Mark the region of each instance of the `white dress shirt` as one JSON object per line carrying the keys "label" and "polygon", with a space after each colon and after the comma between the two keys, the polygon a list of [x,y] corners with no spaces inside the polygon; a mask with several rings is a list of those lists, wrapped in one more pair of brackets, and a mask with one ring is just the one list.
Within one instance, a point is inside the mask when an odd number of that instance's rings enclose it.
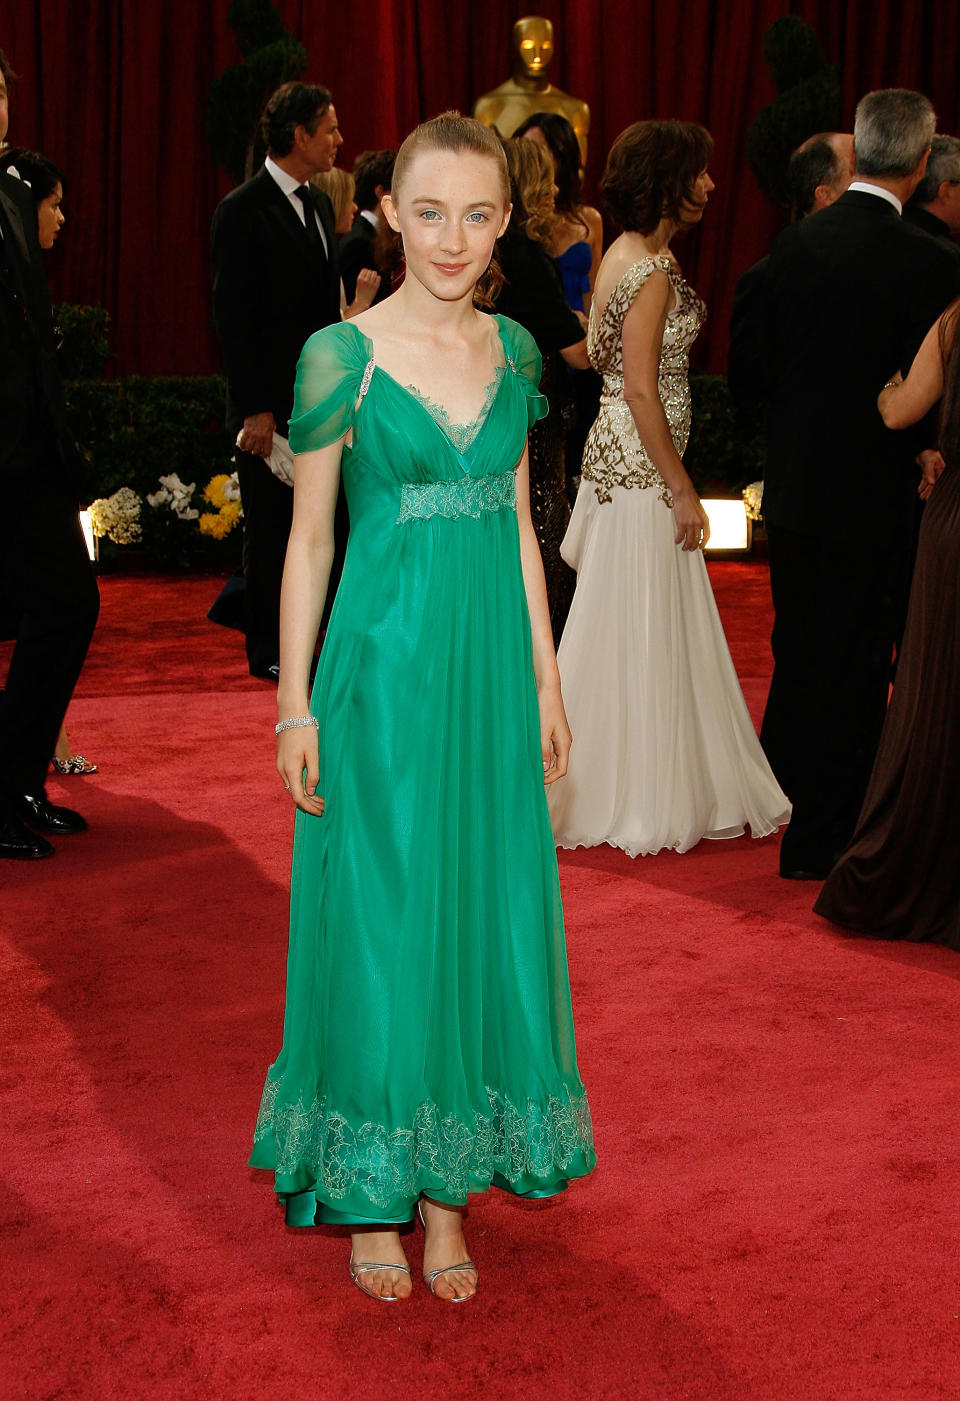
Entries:
{"label": "white dress shirt", "polygon": [[902,214],[902,203],[893,193],[879,186],[863,181],[853,181],[848,188],[851,192],[856,191],[871,194],[887,201],[895,208],[898,214]]}
{"label": "white dress shirt", "polygon": [[[275,163],[269,155],[265,161],[265,168],[279,187],[287,197],[302,226],[306,228],[305,217],[305,206],[295,191],[300,187],[300,183]],[[318,215],[314,211],[314,215],[321,237],[325,252],[329,257],[329,250],[326,234]]]}

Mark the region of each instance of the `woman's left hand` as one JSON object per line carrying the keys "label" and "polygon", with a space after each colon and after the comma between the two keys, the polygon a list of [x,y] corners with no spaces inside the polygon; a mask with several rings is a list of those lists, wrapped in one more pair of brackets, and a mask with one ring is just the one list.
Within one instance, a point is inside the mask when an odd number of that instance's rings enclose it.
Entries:
{"label": "woman's left hand", "polygon": [[690,487],[673,493],[673,509],[676,528],[675,543],[680,545],[684,551],[692,551],[704,549],[709,539],[710,533],[709,519],[696,492]]}
{"label": "woman's left hand", "polygon": [[545,786],[566,775],[572,738],[566,718],[559,686],[551,686],[548,690],[538,693],[538,700],[540,715],[541,745]]}

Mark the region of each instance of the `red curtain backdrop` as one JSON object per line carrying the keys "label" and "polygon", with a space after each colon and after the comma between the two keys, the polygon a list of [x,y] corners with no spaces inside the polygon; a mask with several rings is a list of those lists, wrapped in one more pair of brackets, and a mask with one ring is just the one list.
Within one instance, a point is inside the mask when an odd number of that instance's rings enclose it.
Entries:
{"label": "red curtain backdrop", "polygon": [[[960,126],[956,57],[960,49],[960,9],[955,0],[880,0],[845,4],[830,0],[689,0],[671,6],[651,0],[510,0],[468,5],[461,0],[278,0],[284,21],[309,49],[308,76],[332,88],[345,140],[340,162],[348,166],[362,148],[395,145],[419,119],[449,106],[469,111],[475,98],[509,76],[511,24],[523,13],[542,13],[555,24],[556,56],[549,76],[559,87],[588,101],[593,112],[586,190],[591,199],[610,142],[628,122],[645,117],[679,117],[707,124],[717,141],[712,171],[717,187],[699,234],[677,243],[678,256],[712,312],[699,358],[712,369],[724,368],[732,289],[739,273],[767,250],[779,224],[758,189],[744,157],[747,127],[757,111],[775,95],[761,51],[762,33],[775,18],[792,12],[810,21],[842,80],[842,123],[849,129],[857,98],[872,87],[900,85],[923,89],[935,102],[941,131],[957,133]],[[214,165],[201,129],[209,82],[239,56],[225,17],[231,0],[8,0],[0,14],[0,44],[21,76],[11,103],[10,141],[43,150],[68,173],[67,225],[48,263],[55,299],[106,304],[112,316],[116,373],[204,373],[219,364],[209,318],[208,230],[211,213],[230,182]]]}

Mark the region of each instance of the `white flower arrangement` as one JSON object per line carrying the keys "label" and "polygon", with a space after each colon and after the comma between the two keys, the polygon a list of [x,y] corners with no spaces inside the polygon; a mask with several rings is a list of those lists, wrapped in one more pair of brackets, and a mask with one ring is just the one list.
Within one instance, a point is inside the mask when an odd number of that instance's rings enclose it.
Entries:
{"label": "white flower arrangement", "polygon": [[762,516],[763,481],[759,480],[749,484],[743,488],[742,497],[745,505],[747,518],[754,521],[760,520]]}
{"label": "white flower arrangement", "polygon": [[146,500],[153,509],[158,509],[165,505],[181,520],[186,521],[198,519],[200,511],[192,506],[192,502],[196,487],[196,483],[184,484],[176,473],[159,477],[160,489],[147,495]]}
{"label": "white flower arrangement", "polygon": [[107,537],[118,544],[134,544],[141,540],[140,514],[142,503],[141,498],[130,487],[121,487],[108,498],[99,498],[90,503],[89,514],[94,535],[99,538]]}

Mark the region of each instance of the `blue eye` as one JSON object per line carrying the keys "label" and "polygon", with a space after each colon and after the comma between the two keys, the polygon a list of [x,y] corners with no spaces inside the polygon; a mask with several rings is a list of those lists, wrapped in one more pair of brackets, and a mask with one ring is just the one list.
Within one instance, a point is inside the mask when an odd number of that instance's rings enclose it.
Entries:
{"label": "blue eye", "polygon": [[474,211],[468,216],[468,220],[477,223],[484,223],[488,221],[488,216],[481,211]]}
{"label": "blue eye", "polygon": [[438,211],[431,209],[428,209],[421,211],[420,218],[433,222],[440,217]]}

